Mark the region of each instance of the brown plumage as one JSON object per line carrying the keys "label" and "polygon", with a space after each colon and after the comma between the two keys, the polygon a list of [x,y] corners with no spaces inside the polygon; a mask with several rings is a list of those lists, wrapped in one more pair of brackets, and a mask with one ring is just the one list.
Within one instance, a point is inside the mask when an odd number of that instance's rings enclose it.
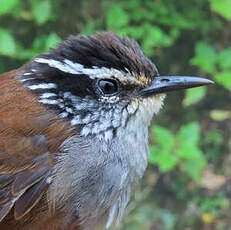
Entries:
{"label": "brown plumage", "polygon": [[[38,103],[38,98],[22,87],[21,83],[14,79],[19,70],[16,70],[0,75],[0,229],[9,230],[26,230],[33,229],[56,230],[60,224],[59,216],[53,216],[49,213],[46,201],[43,198],[46,194],[49,183],[46,183],[50,176],[50,169],[53,164],[53,154],[58,153],[60,145],[67,137],[72,135],[73,129],[66,122],[62,121],[53,114],[47,112],[44,106]],[[37,209],[33,208],[37,203]]]}

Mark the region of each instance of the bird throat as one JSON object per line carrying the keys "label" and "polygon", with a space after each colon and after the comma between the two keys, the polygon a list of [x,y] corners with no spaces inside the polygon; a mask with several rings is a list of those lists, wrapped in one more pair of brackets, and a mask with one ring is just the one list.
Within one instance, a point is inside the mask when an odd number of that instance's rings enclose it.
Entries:
{"label": "bird throat", "polygon": [[[158,112],[162,105],[164,97],[163,95],[157,97],[147,98],[139,102],[137,110],[137,104],[131,105],[127,109],[131,114],[125,124],[118,127],[115,135],[110,138],[98,138],[98,136],[89,134],[86,137],[74,136],[65,141],[63,145],[62,154],[57,156],[54,172],[55,177],[49,191],[49,198],[50,202],[61,208],[67,215],[64,225],[75,227],[75,222],[71,222],[76,216],[85,230],[94,230],[103,224],[107,227],[114,223],[118,224],[123,217],[125,209],[130,198],[131,191],[141,177],[142,177],[147,166],[147,160],[149,151],[148,144],[148,127],[154,114]],[[51,194],[56,194],[55,198]]]}

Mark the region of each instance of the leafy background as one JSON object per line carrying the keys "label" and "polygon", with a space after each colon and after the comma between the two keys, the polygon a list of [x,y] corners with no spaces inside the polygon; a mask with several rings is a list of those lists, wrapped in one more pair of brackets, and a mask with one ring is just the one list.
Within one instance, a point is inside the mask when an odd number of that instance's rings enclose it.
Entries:
{"label": "leafy background", "polygon": [[125,1],[109,0],[0,0],[0,72],[4,72],[22,65],[32,57],[47,50],[55,45],[70,34],[88,34],[104,30],[111,30],[122,35],[127,35],[137,40],[141,45],[148,57],[156,63],[161,74],[197,75],[212,78],[217,84],[213,86],[197,88],[185,91],[169,93],[165,107],[161,112],[159,116],[155,117],[150,132],[150,151],[149,166],[144,178],[134,194],[135,198],[129,205],[128,212],[120,228],[125,230],[227,230],[231,229],[231,135],[231,34],[231,0],[129,0]]}

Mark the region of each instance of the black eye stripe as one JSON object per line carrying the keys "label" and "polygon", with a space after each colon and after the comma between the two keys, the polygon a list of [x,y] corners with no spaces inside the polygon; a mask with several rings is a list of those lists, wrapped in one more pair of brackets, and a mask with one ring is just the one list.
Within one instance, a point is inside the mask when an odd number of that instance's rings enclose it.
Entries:
{"label": "black eye stripe", "polygon": [[104,95],[109,96],[116,94],[118,91],[118,85],[116,81],[115,80],[107,79],[102,79],[98,81],[98,86],[100,90]]}

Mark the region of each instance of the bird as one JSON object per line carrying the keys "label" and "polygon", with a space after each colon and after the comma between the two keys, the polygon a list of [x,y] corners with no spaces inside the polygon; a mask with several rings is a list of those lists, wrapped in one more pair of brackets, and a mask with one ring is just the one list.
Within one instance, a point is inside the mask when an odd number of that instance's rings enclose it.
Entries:
{"label": "bird", "polygon": [[134,40],[109,31],[88,35],[71,36],[50,50],[35,57],[29,62],[19,68],[0,75],[0,229],[9,230],[91,230],[108,228],[112,225],[118,225],[122,219],[134,187],[142,177],[147,166],[149,150],[148,145],[148,128],[153,117],[162,107],[166,92],[212,84],[211,80],[205,78],[190,76],[161,76],[153,62],[146,57],[138,43]]}

